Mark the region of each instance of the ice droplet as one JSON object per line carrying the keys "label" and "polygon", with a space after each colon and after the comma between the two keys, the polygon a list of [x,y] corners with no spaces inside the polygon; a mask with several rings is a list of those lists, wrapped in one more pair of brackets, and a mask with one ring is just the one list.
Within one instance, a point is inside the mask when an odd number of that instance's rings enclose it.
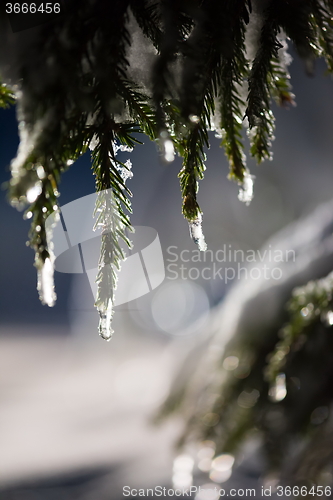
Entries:
{"label": "ice droplet", "polygon": [[99,334],[104,340],[109,341],[110,341],[114,332],[111,326],[112,322],[112,318],[113,312],[112,307],[112,303],[110,300],[109,303],[108,307],[106,311],[104,309],[100,310],[99,308],[99,313],[100,317],[98,331],[99,329]]}
{"label": "ice droplet", "polygon": [[253,182],[254,176],[252,176],[247,170],[244,174],[244,177],[243,182],[240,188],[238,196],[238,199],[243,202],[247,205],[249,205],[252,200],[253,196]]}
{"label": "ice droplet", "polygon": [[207,249],[207,245],[205,241],[204,235],[202,231],[202,215],[199,211],[197,218],[191,221],[189,221],[189,228],[191,237],[196,244],[197,244],[200,251],[204,251]]}
{"label": "ice droplet", "polygon": [[54,289],[54,281],[53,277],[54,271],[53,263],[51,258],[46,258],[46,260],[38,271],[38,280],[37,287],[39,294],[40,299],[42,303],[47,305],[50,307],[54,306],[56,299],[56,295]]}

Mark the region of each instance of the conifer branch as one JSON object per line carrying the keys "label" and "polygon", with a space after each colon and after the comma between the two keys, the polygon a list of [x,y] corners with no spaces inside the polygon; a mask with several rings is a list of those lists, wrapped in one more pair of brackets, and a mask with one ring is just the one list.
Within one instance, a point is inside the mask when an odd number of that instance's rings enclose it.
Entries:
{"label": "conifer branch", "polygon": [[95,304],[100,314],[99,334],[106,340],[110,340],[113,332],[111,325],[113,314],[114,293],[117,285],[117,274],[125,257],[123,250],[120,245],[120,240],[124,241],[127,246],[132,247],[127,235],[127,230],[133,231],[128,214],[124,213],[124,208],[131,213],[131,206],[129,198],[131,193],[125,184],[128,173],[128,167],[116,158],[116,141],[117,137],[126,146],[132,148],[136,141],[129,133],[135,131],[131,125],[123,126],[118,125],[101,111],[98,129],[96,129],[94,137],[95,144],[92,150],[92,167],[96,180],[96,188],[98,195],[95,210],[97,217],[95,228],[102,228],[102,234],[100,255],[96,280],[98,286]]}
{"label": "conifer branch", "polygon": [[5,84],[1,83],[1,79],[0,81],[0,108],[7,108],[11,105],[15,103],[15,96],[12,90]]}
{"label": "conifer branch", "polygon": [[313,14],[315,22],[315,27],[313,28],[317,30],[318,43],[320,50],[320,55],[324,57],[326,61],[329,72],[333,72],[333,6],[330,0],[319,1],[313,0]]}
{"label": "conifer branch", "polygon": [[131,9],[139,25],[143,32],[153,43],[156,49],[159,49],[163,35],[161,14],[159,2],[151,2],[148,0],[131,0],[130,5]]}
{"label": "conifer branch", "polygon": [[230,178],[242,183],[244,178],[244,173],[246,169],[245,162],[244,147],[242,141],[242,131],[243,111],[245,104],[243,100],[240,96],[240,90],[244,83],[244,80],[247,75],[247,61],[245,55],[245,20],[249,20],[245,2],[237,2],[229,3],[229,9],[233,10],[235,9],[238,14],[240,7],[243,8],[243,16],[236,15],[232,26],[230,35],[233,40],[233,46],[229,54],[222,58],[220,81],[220,109],[221,117],[222,141],[230,166]]}
{"label": "conifer branch", "polygon": [[265,159],[271,156],[269,150],[273,136],[274,122],[274,117],[270,108],[270,98],[272,75],[272,59],[278,59],[278,50],[283,47],[278,40],[277,36],[279,29],[273,8],[271,5],[264,23],[261,33],[259,44],[259,48],[253,63],[249,78],[249,83],[248,104],[245,115],[248,119],[250,131],[249,135],[251,140],[251,154],[259,163]]}

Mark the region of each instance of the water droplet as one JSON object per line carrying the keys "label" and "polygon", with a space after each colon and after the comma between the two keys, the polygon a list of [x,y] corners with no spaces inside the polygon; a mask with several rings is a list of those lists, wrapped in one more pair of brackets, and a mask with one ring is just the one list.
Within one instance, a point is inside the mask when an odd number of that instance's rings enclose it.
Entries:
{"label": "water droplet", "polygon": [[214,426],[219,422],[220,418],[218,414],[216,413],[206,413],[202,418],[203,423],[207,426],[209,427],[213,427]]}
{"label": "water droplet", "polygon": [[200,470],[204,472],[208,472],[211,470],[211,466],[212,462],[211,458],[209,458],[207,457],[202,459],[198,462],[198,466],[199,470]]}
{"label": "water droplet", "polygon": [[32,211],[28,211],[25,216],[25,219],[29,219],[32,218],[33,214],[33,213]]}
{"label": "water droplet", "polygon": [[251,390],[253,391],[242,391],[237,400],[239,406],[246,409],[249,408],[253,407],[256,403],[260,395],[259,391],[255,389]]}
{"label": "water droplet", "polygon": [[232,472],[232,468],[235,460],[233,456],[229,454],[221,454],[213,460],[210,474],[209,476],[212,481],[220,483],[228,480],[231,476]]}
{"label": "water droplet", "polygon": [[197,124],[199,123],[200,119],[200,117],[198,115],[194,114],[190,114],[189,117],[189,119],[192,123]]}
{"label": "water droplet", "polygon": [[173,475],[172,479],[174,488],[186,488],[191,486],[193,481],[192,470],[193,470],[194,462],[193,458],[190,455],[184,454],[178,456],[174,459],[173,466]]}
{"label": "water droplet", "polygon": [[201,459],[206,458],[210,458],[212,459],[215,453],[215,444],[213,441],[207,440],[208,441],[203,441],[200,446],[200,448],[197,454],[198,458]]}
{"label": "water droplet", "polygon": [[301,309],[301,315],[306,318],[309,317],[312,312],[314,307],[312,303],[309,303],[309,304]]}
{"label": "water droplet", "polygon": [[333,325],[333,311],[329,311],[326,313],[325,320],[327,325],[329,326]]}
{"label": "water droplet", "polygon": [[40,182],[37,182],[33,187],[29,188],[26,194],[27,201],[30,203],[33,203],[41,193],[42,191],[42,187]]}
{"label": "water droplet", "polygon": [[277,402],[281,401],[285,398],[287,394],[286,383],[286,378],[284,373],[280,373],[282,374],[277,375],[274,385],[269,389],[269,395],[272,401]]}
{"label": "water droplet", "polygon": [[47,176],[46,175],[43,165],[42,167],[41,165],[37,167],[36,171],[39,178],[39,179],[43,179]]}
{"label": "water droplet", "polygon": [[231,469],[233,466],[235,459],[232,455],[228,454],[221,454],[214,459],[212,464],[212,468],[219,471],[225,471]]}
{"label": "water droplet", "polygon": [[234,356],[229,356],[223,360],[223,366],[226,370],[231,371],[235,370],[239,365],[239,361],[238,357]]}
{"label": "water droplet", "polygon": [[313,425],[319,425],[323,423],[328,417],[329,415],[329,411],[328,407],[324,406],[320,406],[322,407],[317,407],[311,414],[310,420]]}

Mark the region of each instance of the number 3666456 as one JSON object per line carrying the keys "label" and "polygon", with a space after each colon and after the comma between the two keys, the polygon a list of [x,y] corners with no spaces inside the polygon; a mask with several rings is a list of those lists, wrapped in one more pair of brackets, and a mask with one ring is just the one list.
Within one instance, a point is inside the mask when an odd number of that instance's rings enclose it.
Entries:
{"label": "number 3666456", "polygon": [[49,2],[45,3],[21,3],[23,4],[17,3],[6,3],[6,13],[11,14],[15,13],[16,14],[28,13],[32,14],[37,13],[43,13],[50,14],[54,13],[57,14],[61,12],[61,8],[60,3],[54,3]]}

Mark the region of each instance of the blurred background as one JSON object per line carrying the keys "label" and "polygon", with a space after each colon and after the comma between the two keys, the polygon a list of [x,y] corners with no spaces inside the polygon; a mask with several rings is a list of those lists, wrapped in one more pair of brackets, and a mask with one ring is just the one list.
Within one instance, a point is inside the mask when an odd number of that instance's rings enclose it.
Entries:
{"label": "blurred background", "polygon": [[[124,484],[135,488],[171,485],[175,443],[181,428],[181,418],[175,417],[160,426],[153,425],[151,419],[168,393],[174,375],[188,353],[208,338],[233,283],[226,283],[218,277],[210,280],[180,276],[180,260],[175,267],[178,277],[168,269],[171,245],[175,253],[196,248],[189,235],[188,226],[181,213],[181,199],[177,174],[181,165],[179,158],[169,166],[160,163],[156,146],[143,137],[144,144],[131,153],[122,153],[124,159],[131,158],[134,176],[127,183],[133,194],[133,225],[150,226],[158,232],[166,265],[166,278],[160,286],[141,298],[116,308],[114,320],[114,336],[110,343],[104,342],[97,333],[98,316],[93,306],[93,297],[86,274],[73,275],[55,272],[57,302],[54,308],[43,307],[38,299],[32,250],[25,245],[30,224],[7,202],[5,186],[1,192],[0,273],[1,277],[0,330],[0,490],[2,499],[109,499],[121,496]],[[273,161],[257,166],[249,160],[248,165],[255,178],[254,198],[249,207],[237,200],[238,187],[227,180],[228,166],[218,141],[212,133],[205,178],[200,184],[199,201],[204,214],[203,227],[208,248],[215,252],[227,245],[234,249],[257,250],[273,235],[293,221],[312,213],[318,205],[332,198],[333,174],[333,143],[332,138],[333,86],[322,62],[317,62],[314,77],[308,77],[300,60],[292,53],[291,75],[297,106],[288,110],[275,108],[276,126]],[[95,191],[88,153],[65,172],[60,187],[61,206]],[[17,122],[13,108],[0,111],[0,173],[2,186],[9,180],[9,165],[18,148]],[[232,483],[252,487],[260,473],[260,463],[253,461]],[[196,268],[205,268],[205,262],[198,262]]]}

